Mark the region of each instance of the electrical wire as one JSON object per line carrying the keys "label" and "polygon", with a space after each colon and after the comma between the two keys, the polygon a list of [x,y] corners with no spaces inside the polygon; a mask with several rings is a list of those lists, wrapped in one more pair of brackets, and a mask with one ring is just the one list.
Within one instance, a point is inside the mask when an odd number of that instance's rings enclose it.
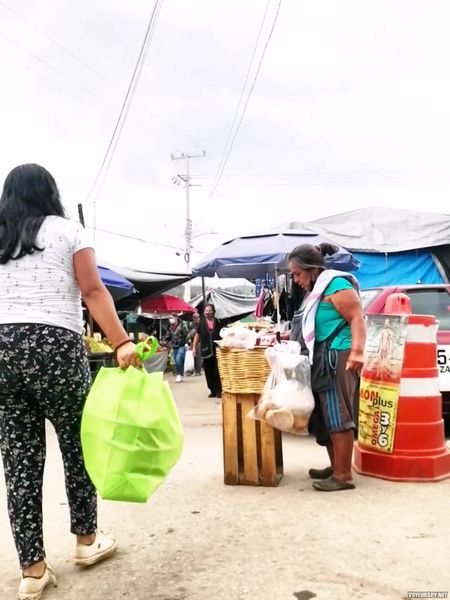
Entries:
{"label": "electrical wire", "polygon": [[0,30],[0,36],[1,36],[24,52],[32,57],[37,61],[42,64],[61,77],[65,79],[86,93],[91,96],[96,97],[96,95],[92,91],[80,84],[75,80],[65,73],[61,71],[45,60],[40,57],[36,54],[26,48],[21,44]]}
{"label": "electrical wire", "polygon": [[29,67],[25,65],[18,61],[14,58],[9,55],[1,54],[0,58],[6,58],[30,73],[46,82],[57,89],[64,94],[76,100],[82,104],[97,111],[99,109],[92,104],[68,91],[53,81]]}
{"label": "electrical wire", "polygon": [[238,103],[235,110],[232,121],[227,138],[222,155],[220,159],[218,169],[216,175],[216,179],[219,179],[222,165],[224,163],[228,147],[229,146],[238,117],[240,107],[246,90],[256,53],[261,37],[271,0],[267,0],[265,9],[255,43],[241,91]]}
{"label": "electrical wire", "polygon": [[[103,103],[105,101],[99,96],[67,75],[39,56],[26,48],[21,44],[7,35],[0,31],[0,36],[5,38],[9,42],[13,44],[37,61],[93,98],[99,100]],[[9,59],[52,85],[59,90],[98,112],[101,107],[97,107],[66,90],[56,83],[34,70],[24,65],[10,56],[8,56]],[[166,149],[170,150],[169,144],[158,137],[146,126],[133,119],[129,120],[139,128],[144,130],[154,139]],[[105,107],[111,112],[113,111],[111,105]]]}
{"label": "electrical wire", "polygon": [[114,87],[121,89],[85,61],[79,57],[70,50],[62,45],[56,40],[38,28],[32,23],[15,10],[5,3],[0,0],[0,5],[13,14],[19,19],[28,25],[32,29],[38,33],[82,65],[89,70],[98,77],[102,79]]}
{"label": "electrical wire", "polygon": [[[177,246],[156,242],[155,242],[134,236],[132,236],[100,228],[96,228],[96,231],[103,233],[120,237],[127,239],[160,247],[172,249],[176,250],[180,252],[184,252],[184,250],[181,246]],[[93,226],[86,226],[86,229],[91,229],[95,231]]]}
{"label": "electrical wire", "polygon": [[[77,55],[72,51],[60,43],[55,39],[37,27],[22,15],[5,3],[0,0],[0,6],[7,10],[33,30],[38,33],[84,67],[118,91],[124,93],[122,87],[118,85],[101,73],[91,65]],[[148,110],[147,106],[141,103],[142,108],[145,109],[146,116],[150,115],[158,120],[162,124],[178,135],[188,138],[187,134],[179,130],[156,114]]]}
{"label": "electrical wire", "polygon": [[96,203],[101,191],[108,172],[130,108],[134,95],[146,58],[156,24],[163,2],[163,0],[155,0],[154,6],[149,21],[144,38],[128,89],[104,157],[102,161],[101,165],[87,198],[89,200],[94,196],[94,238],[95,240],[96,218]]}
{"label": "electrical wire", "polygon": [[227,152],[221,166],[220,167],[214,185],[209,197],[213,197],[216,191],[232,150],[240,128],[244,118],[249,101],[254,89],[266,52],[277,22],[280,11],[282,0],[279,0],[278,5],[274,19],[263,49],[259,63],[252,83],[243,108],[242,114],[236,128]]}

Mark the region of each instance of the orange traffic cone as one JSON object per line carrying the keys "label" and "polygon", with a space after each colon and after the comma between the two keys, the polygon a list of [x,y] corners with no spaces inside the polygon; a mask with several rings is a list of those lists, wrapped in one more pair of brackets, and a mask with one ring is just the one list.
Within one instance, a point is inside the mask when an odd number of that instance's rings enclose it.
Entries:
{"label": "orange traffic cone", "polygon": [[[439,386],[437,362],[437,322],[434,316],[408,314],[407,333],[401,378],[393,449],[391,453],[385,453],[368,447],[357,442],[355,447],[353,468],[359,473],[385,479],[400,481],[437,481],[450,477],[450,453],[446,447],[442,414],[442,402]],[[391,307],[404,314],[409,309],[409,298],[406,304],[403,298],[394,298]]]}

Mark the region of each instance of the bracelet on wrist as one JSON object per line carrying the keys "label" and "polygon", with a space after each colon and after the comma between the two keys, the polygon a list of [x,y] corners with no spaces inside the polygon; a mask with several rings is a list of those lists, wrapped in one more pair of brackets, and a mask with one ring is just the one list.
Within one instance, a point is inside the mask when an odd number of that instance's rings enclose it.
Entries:
{"label": "bracelet on wrist", "polygon": [[114,349],[114,352],[117,352],[118,349],[126,344],[131,342],[132,344],[132,340],[131,339],[127,339],[116,345]]}

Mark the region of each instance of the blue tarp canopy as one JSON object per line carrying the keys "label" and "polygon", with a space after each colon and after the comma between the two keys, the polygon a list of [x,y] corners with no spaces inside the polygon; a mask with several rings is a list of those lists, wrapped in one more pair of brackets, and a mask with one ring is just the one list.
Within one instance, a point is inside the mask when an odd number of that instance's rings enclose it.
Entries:
{"label": "blue tarp canopy", "polygon": [[[309,230],[282,230],[265,232],[239,237],[224,243],[214,250],[192,269],[193,276],[211,277],[215,275],[222,277],[264,278],[266,275],[287,272],[287,255],[297,246],[303,244],[316,244],[332,241],[327,237]],[[337,253],[327,258],[327,266],[346,271],[352,271],[358,269],[360,263],[346,250],[340,247]]]}
{"label": "blue tarp canopy", "polygon": [[354,252],[353,254],[361,263],[359,270],[355,274],[362,288],[392,285],[408,285],[420,283],[425,284],[438,284],[445,283],[434,261],[430,251],[425,249],[391,253],[372,253]]}
{"label": "blue tarp canopy", "polygon": [[110,292],[115,301],[130,295],[133,292],[134,288],[133,284],[121,275],[105,267],[97,266],[102,281]]}

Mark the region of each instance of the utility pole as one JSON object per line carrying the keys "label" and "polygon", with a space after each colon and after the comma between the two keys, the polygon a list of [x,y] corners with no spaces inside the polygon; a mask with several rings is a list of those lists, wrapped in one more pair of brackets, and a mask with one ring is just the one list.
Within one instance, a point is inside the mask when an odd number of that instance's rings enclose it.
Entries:
{"label": "utility pole", "polygon": [[[190,189],[191,185],[190,180],[190,159],[203,158],[207,155],[205,150],[202,154],[193,155],[189,153],[181,153],[179,156],[171,155],[171,160],[176,161],[185,160],[186,166],[186,173],[183,175],[178,175],[174,178],[174,182],[181,180],[185,183],[186,197],[186,213],[185,236],[185,250],[184,259],[186,263],[186,267],[187,273],[191,274],[191,262],[192,240],[192,223],[190,207]],[[185,300],[190,301],[190,282],[185,283]]]}

